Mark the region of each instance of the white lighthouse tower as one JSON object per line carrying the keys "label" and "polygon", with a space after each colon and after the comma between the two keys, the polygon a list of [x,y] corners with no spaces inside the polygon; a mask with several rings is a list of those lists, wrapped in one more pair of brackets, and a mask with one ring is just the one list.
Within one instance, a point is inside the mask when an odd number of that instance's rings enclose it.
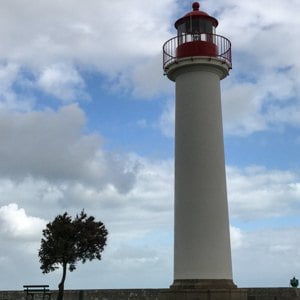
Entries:
{"label": "white lighthouse tower", "polygon": [[220,88],[220,81],[228,75],[231,68],[231,42],[226,38],[216,34],[217,20],[199,9],[199,2],[194,2],[192,11],[176,21],[177,36],[167,41],[163,47],[163,68],[168,78],[176,83],[176,117],[175,140],[175,235],[174,258],[174,281],[171,287],[175,289],[179,288],[186,289],[194,288],[205,289],[232,289],[236,287],[232,279],[232,270],[225,169]]}

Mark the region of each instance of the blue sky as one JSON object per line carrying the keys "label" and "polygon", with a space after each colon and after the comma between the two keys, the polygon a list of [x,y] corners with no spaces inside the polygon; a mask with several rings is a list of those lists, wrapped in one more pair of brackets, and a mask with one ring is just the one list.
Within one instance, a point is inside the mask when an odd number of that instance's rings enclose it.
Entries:
{"label": "blue sky", "polygon": [[[0,269],[0,289],[21,289],[23,284],[48,283],[55,289],[61,275],[59,270],[46,276],[41,273],[37,256],[42,230],[56,215],[65,211],[74,214],[83,209],[105,223],[110,233],[102,261],[80,264],[75,272],[67,275],[66,288],[116,288],[167,287],[172,283],[173,233],[174,84],[162,75],[162,44],[175,35],[174,22],[191,9],[192,1],[90,0],[86,1],[56,0],[39,2],[11,0],[0,2]],[[222,103],[228,195],[230,214],[234,281],[240,286],[287,286],[291,277],[300,275],[299,251],[300,247],[300,165],[299,161],[300,135],[299,24],[297,12],[300,8],[298,1],[260,0],[245,1],[231,0],[202,0],[200,8],[219,19],[218,33],[232,40],[233,68],[229,77],[222,81]]]}

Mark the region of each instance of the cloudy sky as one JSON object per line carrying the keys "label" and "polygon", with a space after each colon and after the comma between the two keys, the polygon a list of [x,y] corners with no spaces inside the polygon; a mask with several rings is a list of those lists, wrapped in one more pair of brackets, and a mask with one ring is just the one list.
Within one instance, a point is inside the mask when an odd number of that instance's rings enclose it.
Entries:
{"label": "cloudy sky", "polygon": [[[1,0],[0,6],[0,290],[21,289],[23,284],[37,284],[46,283],[55,289],[61,275],[59,271],[44,276],[41,272],[37,254],[40,243],[42,228],[57,215],[66,211],[74,215],[82,209],[104,222],[111,234],[101,262],[96,261],[79,264],[77,270],[67,275],[66,288],[144,288],[167,287],[172,283],[173,253],[173,204],[174,84],[162,75],[162,44],[176,34],[173,25],[176,20],[191,9],[192,1],[161,0],[157,1],[119,0],[47,0],[39,1]],[[230,213],[234,281],[240,286],[287,286],[291,277],[300,275],[300,84],[300,23],[299,18],[300,4],[298,0],[281,1],[277,0],[202,0],[201,8],[219,20],[218,33],[231,39],[233,47],[233,69],[230,76],[222,82],[222,96],[228,193]]]}

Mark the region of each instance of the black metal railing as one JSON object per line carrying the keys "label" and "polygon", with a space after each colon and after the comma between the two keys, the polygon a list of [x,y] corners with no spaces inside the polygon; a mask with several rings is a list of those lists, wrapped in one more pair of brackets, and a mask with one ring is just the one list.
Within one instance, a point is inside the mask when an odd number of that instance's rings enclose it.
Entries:
{"label": "black metal railing", "polygon": [[[176,53],[178,46],[189,42],[198,41],[203,41],[212,43],[216,45],[216,55],[214,56],[222,60],[228,64],[231,69],[232,66],[231,43],[228,39],[222,36],[216,34],[208,33],[195,33],[191,34],[183,34],[172,38],[167,41],[163,46],[163,69],[165,70],[169,64],[175,62],[178,58]],[[201,53],[201,49],[199,49],[199,53]]]}

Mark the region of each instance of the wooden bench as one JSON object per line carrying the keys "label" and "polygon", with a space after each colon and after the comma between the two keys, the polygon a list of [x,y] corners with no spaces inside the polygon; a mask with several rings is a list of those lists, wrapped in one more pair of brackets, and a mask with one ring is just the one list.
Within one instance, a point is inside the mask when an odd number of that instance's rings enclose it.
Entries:
{"label": "wooden bench", "polygon": [[23,285],[24,291],[25,293],[26,291],[26,300],[30,299],[32,300],[34,299],[34,295],[38,294],[42,294],[42,299],[45,299],[47,295],[48,300],[49,299],[51,299],[51,294],[49,289],[49,285]]}

